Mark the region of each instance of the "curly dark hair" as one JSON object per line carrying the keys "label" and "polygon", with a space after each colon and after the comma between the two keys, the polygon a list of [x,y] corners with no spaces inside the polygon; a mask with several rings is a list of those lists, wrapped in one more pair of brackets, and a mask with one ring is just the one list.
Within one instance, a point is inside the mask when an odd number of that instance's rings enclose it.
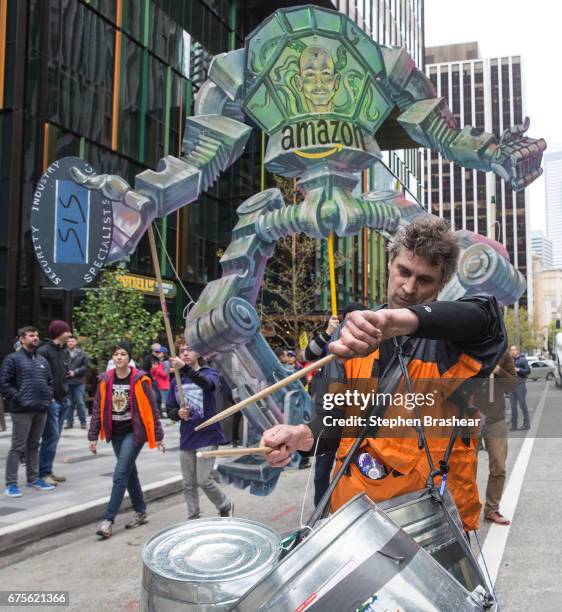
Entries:
{"label": "curly dark hair", "polygon": [[400,229],[389,244],[388,250],[391,262],[403,249],[411,251],[419,257],[424,257],[433,265],[443,264],[443,279],[446,283],[455,272],[460,249],[457,241],[447,222],[441,218],[428,215],[415,218],[410,224]]}

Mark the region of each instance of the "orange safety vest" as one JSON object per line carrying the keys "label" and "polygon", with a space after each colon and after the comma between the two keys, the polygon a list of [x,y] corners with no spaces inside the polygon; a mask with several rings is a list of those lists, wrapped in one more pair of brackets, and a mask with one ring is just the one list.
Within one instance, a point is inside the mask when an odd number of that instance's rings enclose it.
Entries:
{"label": "orange safety vest", "polygon": [[[424,489],[430,470],[424,449],[419,449],[417,436],[391,437],[391,433],[383,427],[378,430],[376,438],[365,438],[360,448],[380,460],[387,467],[387,475],[379,480],[373,480],[363,475],[355,463],[351,461],[349,473],[343,475],[331,497],[331,510],[335,511],[358,493],[364,492],[375,502],[389,499],[407,493]],[[477,462],[476,441],[472,437],[467,445],[461,438],[456,440],[448,462],[447,485],[459,511],[465,531],[477,529],[481,507],[476,479]],[[465,380],[478,374],[482,366],[479,361],[465,354],[455,357],[456,361],[445,371],[440,371],[435,359],[436,340],[417,340],[415,351],[407,367],[411,380],[447,379],[447,389],[451,392]],[[348,386],[365,393],[377,390],[378,378],[371,374],[378,371],[379,350],[366,357],[348,360],[345,364]],[[435,466],[443,458],[451,429],[447,428],[442,437],[427,437],[428,445]],[[353,437],[342,437],[337,453],[334,474],[339,470],[341,464],[354,442]],[[392,405],[386,410],[385,417],[403,416],[412,419],[413,413],[404,408]],[[435,407],[436,415],[447,406],[451,414],[452,405],[443,397],[440,405]],[[394,393],[404,393],[406,389],[403,379]],[[442,477],[436,477],[435,482],[439,484]]]}
{"label": "orange safety vest", "polygon": [[[143,388],[142,383],[145,382],[152,384],[151,378],[144,374],[133,384],[133,394],[132,409],[137,408],[142,423],[145,429],[149,448],[155,448],[157,444],[156,439],[154,417],[150,401]],[[107,381],[102,379],[99,386],[100,396],[100,432],[99,436],[101,440],[106,440],[105,425],[105,418],[111,418],[111,406],[106,404]],[[133,377],[133,372],[130,376]],[[106,408],[108,416],[106,415]]]}

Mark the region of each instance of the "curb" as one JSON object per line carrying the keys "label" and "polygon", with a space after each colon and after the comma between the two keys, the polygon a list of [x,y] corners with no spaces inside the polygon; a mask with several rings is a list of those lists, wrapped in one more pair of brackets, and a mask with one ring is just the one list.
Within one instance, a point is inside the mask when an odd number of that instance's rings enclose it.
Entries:
{"label": "curb", "polygon": [[[101,515],[109,500],[109,495],[91,501],[51,513],[39,518],[32,519],[0,529],[0,549],[4,553],[12,549],[42,538],[60,533],[101,519]],[[180,492],[183,486],[182,476],[177,476],[149,484],[142,488],[146,502],[149,502]],[[120,512],[132,507],[127,492],[121,506]]]}

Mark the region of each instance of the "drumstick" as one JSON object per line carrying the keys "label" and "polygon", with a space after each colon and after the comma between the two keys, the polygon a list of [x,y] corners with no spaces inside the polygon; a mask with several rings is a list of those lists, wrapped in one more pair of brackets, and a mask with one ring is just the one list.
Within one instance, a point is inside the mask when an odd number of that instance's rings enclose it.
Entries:
{"label": "drumstick", "polygon": [[246,447],[225,449],[221,449],[206,451],[197,451],[196,456],[199,458],[218,457],[239,456],[259,454],[268,454],[277,448],[274,447],[262,446],[264,447]]}
{"label": "drumstick", "polygon": [[336,358],[335,354],[330,354],[310,364],[304,368],[296,372],[251,396],[231,407],[210,418],[204,422],[195,427],[196,432],[210,425],[225,419],[249,405],[258,401],[272,394],[304,376],[314,370],[322,367],[328,364]]}

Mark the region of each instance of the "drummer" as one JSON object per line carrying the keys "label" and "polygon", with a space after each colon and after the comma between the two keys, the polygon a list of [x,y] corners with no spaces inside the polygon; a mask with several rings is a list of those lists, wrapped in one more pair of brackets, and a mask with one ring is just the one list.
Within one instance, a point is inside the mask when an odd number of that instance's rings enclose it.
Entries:
{"label": "drummer", "polygon": [[[397,233],[389,246],[388,304],[376,311],[354,311],[347,319],[338,339],[330,344],[329,351],[344,361],[347,381],[367,381],[372,389],[379,383],[379,376],[389,364],[396,366],[394,336],[403,348],[409,374],[414,384],[422,379],[457,381],[489,376],[506,347],[505,329],[495,299],[481,296],[452,301],[436,302],[438,295],[455,271],[459,252],[458,244],[446,221],[440,218],[424,216],[416,219]],[[382,476],[374,480],[363,474],[357,462],[352,462],[349,471],[342,476],[331,497],[331,511],[335,510],[359,492],[365,492],[375,503],[424,488],[430,471],[426,454],[419,446],[419,440],[413,429],[411,436],[365,438],[357,454],[369,453],[378,466],[382,463]],[[324,427],[324,415],[320,414],[307,425],[278,425],[264,432],[261,444],[280,449],[267,454],[268,462],[277,467],[288,465],[291,452],[298,451],[321,454],[337,447],[335,474],[355,440],[343,437],[341,429],[330,427],[329,435],[320,435]],[[476,480],[477,457],[474,437],[457,439],[450,456],[447,484],[459,511],[466,531],[477,529],[481,507]],[[442,437],[428,437],[428,446],[435,465],[442,459],[449,439]],[[344,416],[332,409],[333,416]]]}

